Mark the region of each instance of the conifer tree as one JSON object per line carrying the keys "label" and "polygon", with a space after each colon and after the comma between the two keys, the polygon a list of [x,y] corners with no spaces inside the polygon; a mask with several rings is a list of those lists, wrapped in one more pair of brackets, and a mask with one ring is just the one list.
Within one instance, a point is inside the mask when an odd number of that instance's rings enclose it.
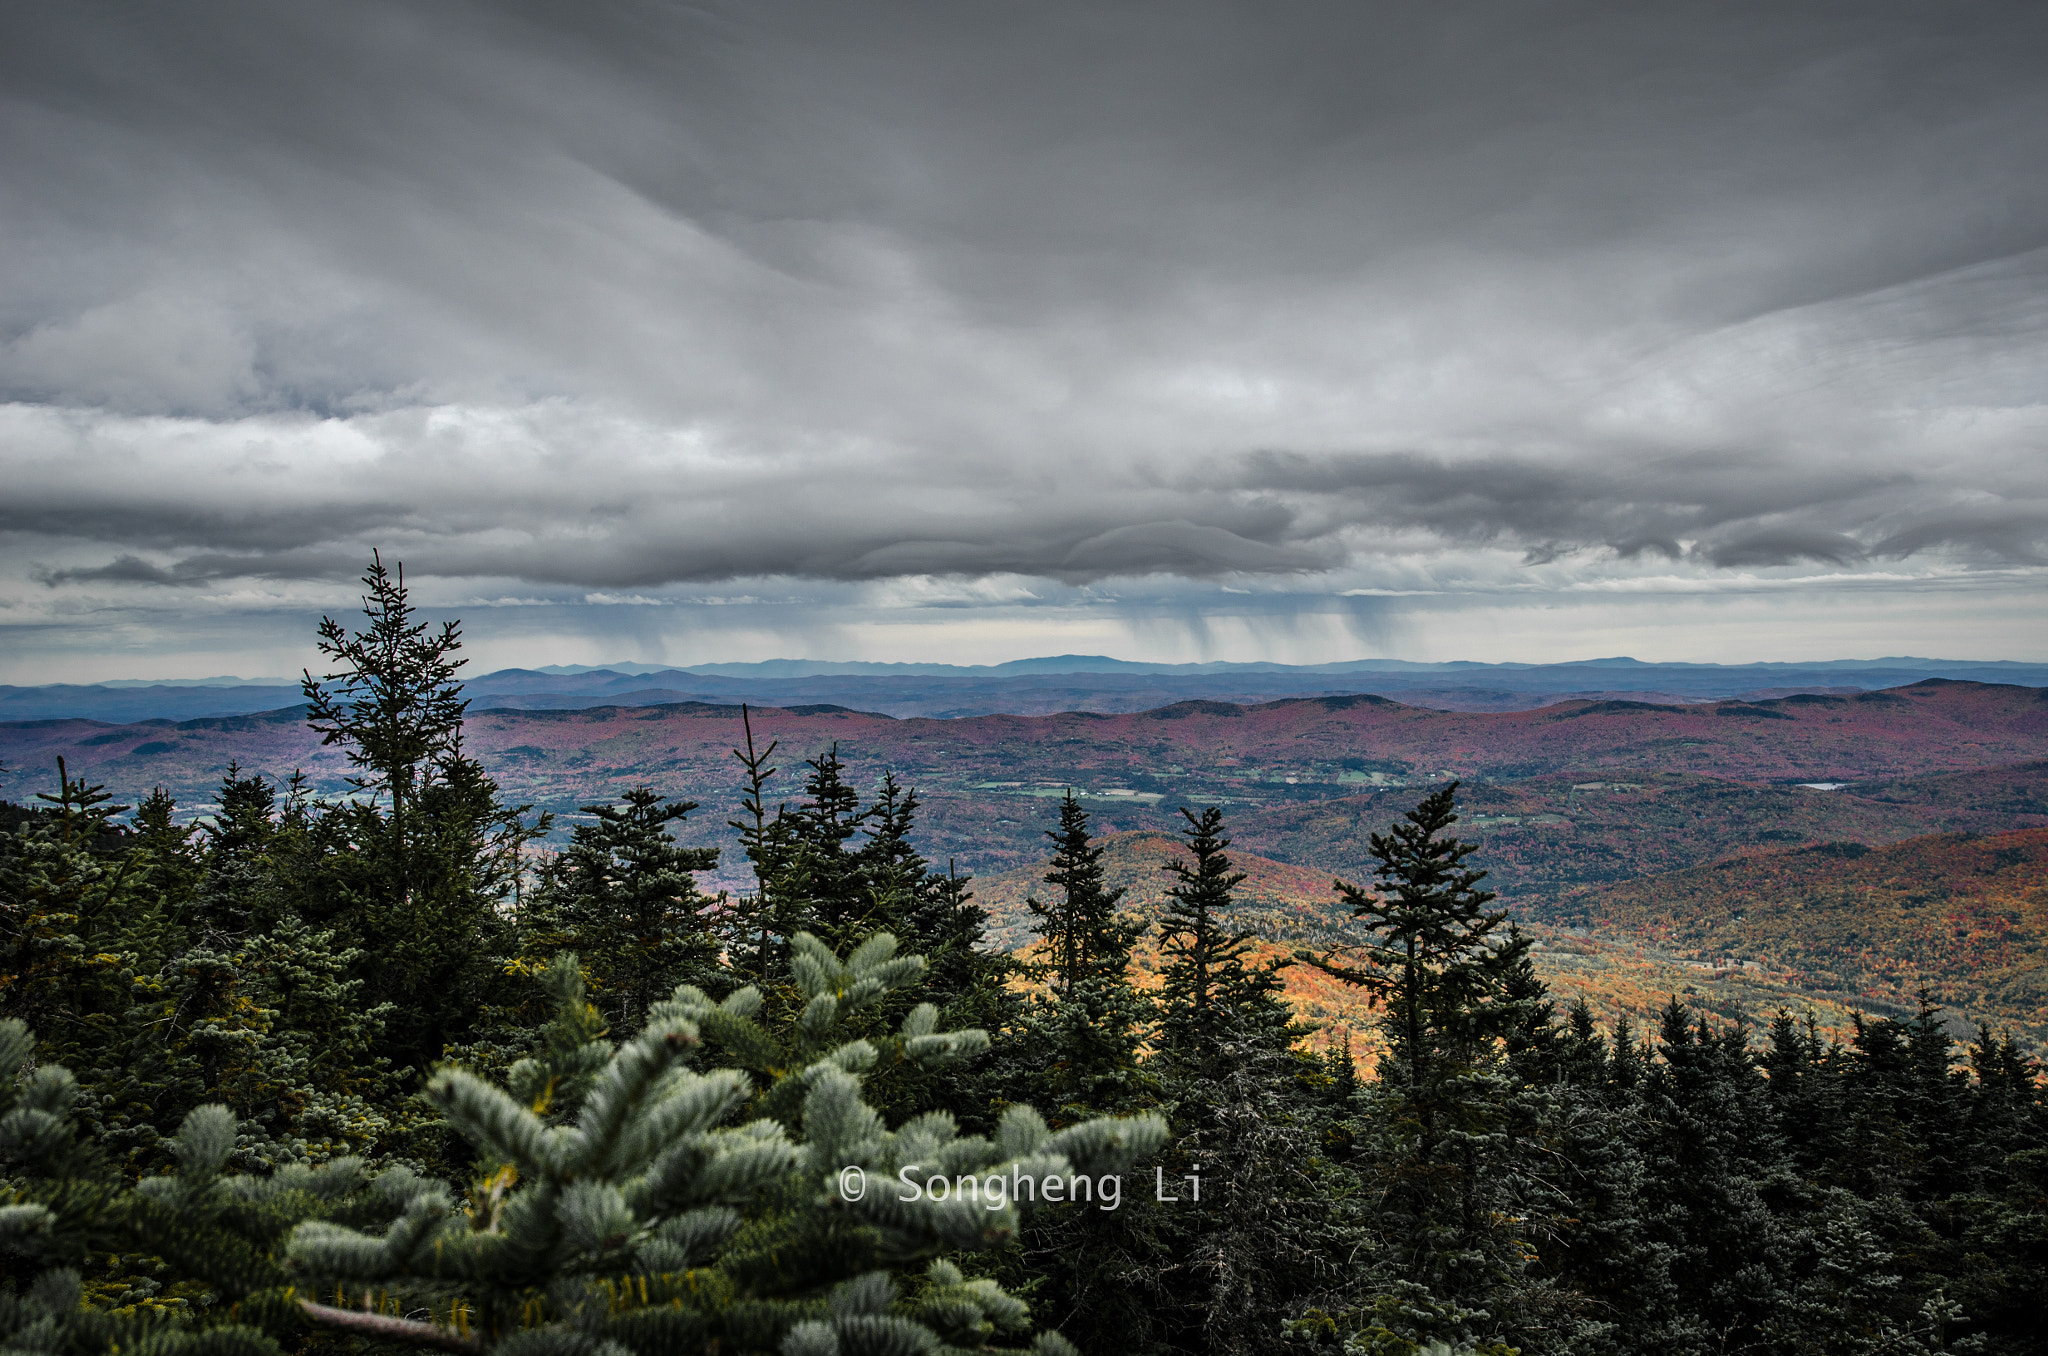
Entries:
{"label": "conifer tree", "polygon": [[70,776],[62,758],[57,761],[59,791],[35,795],[44,804],[0,838],[0,1015],[40,1026],[44,1039],[61,1052],[90,1031],[89,1016],[115,1000],[108,991],[120,988],[122,971],[132,960],[133,929],[149,924],[135,913],[143,863],[135,853],[106,854],[98,845],[119,835],[115,817],[131,807],[115,804],[104,788]]}
{"label": "conifer tree", "polygon": [[1950,1039],[1926,990],[1920,991],[1918,1012],[1908,1021],[1857,1019],[1841,1082],[1855,1127],[1842,1153],[1860,1195],[1896,1194],[1909,1202],[1922,1203],[1959,1194],[1970,1188],[1970,1163],[1961,1146],[1969,1113],[1967,1075],[1951,1068]]}
{"label": "conifer tree", "polygon": [[809,771],[801,786],[803,799],[794,806],[784,803],[768,814],[764,788],[776,769],[765,766],[776,744],[755,754],[750,718],[743,713],[748,751],[733,750],[747,772],[741,810],[748,818],[732,821],[757,876],[757,894],[742,908],[747,920],[740,926],[754,939],[752,969],[765,976],[786,963],[787,940],[799,931],[811,931],[841,944],[884,923],[893,900],[877,897],[869,868],[871,861],[854,841],[873,813],[861,808],[859,792],[847,781],[836,743],[804,765]]}
{"label": "conifer tree", "polygon": [[1767,1077],[1767,1098],[1773,1114],[1773,1131],[1787,1146],[1793,1167],[1806,1179],[1817,1182],[1839,1182],[1844,1176],[1848,1110],[1844,1085],[1844,1050],[1820,1040],[1817,1021],[1810,1012],[1803,1024],[1781,1008],[1771,1023],[1762,1065]]}
{"label": "conifer tree", "polygon": [[886,924],[886,901],[876,898],[867,866],[852,843],[873,812],[861,809],[859,793],[847,780],[835,741],[823,755],[805,762],[810,771],[802,786],[804,798],[790,815],[793,852],[783,871],[787,889],[798,903],[802,925],[825,939],[828,945],[845,947],[855,938]]}
{"label": "conifer tree", "polygon": [[1646,1235],[1666,1261],[1671,1303],[1661,1322],[1637,1329],[1647,1340],[1679,1345],[1759,1339],[1773,1310],[1784,1303],[1796,1269],[1788,1229],[1769,1207],[1770,1198],[1790,1188],[1782,1144],[1777,1137],[1767,1096],[1741,1026],[1718,1032],[1673,997],[1660,1016],[1657,1061],[1648,1066],[1643,1085],[1642,1141],[1648,1179],[1644,1205]]}
{"label": "conifer tree", "polygon": [[1124,1342],[1148,1341],[1170,1350],[1253,1351],[1271,1341],[1275,1317],[1315,1284],[1317,1240],[1329,1223],[1322,1166],[1312,1161],[1323,1131],[1314,1090],[1321,1063],[1289,1047],[1297,1031],[1279,994],[1278,967],[1250,965],[1251,931],[1228,926],[1236,888],[1246,877],[1231,866],[1221,811],[1212,805],[1199,814],[1184,808],[1186,855],[1163,868],[1174,878],[1161,928],[1158,1091],[1177,1132],[1161,1168],[1170,1200],[1094,1233],[1087,1262],[1127,1293],[1143,1296],[1148,1315],[1133,1315],[1110,1294],[1094,1300],[1104,1319],[1125,1328]]}
{"label": "conifer tree", "polygon": [[206,857],[204,884],[196,898],[198,927],[217,941],[239,936],[274,919],[279,904],[271,895],[268,850],[276,830],[276,788],[258,772],[244,777],[240,765],[231,760],[216,794],[217,809],[209,822],[202,826]]}
{"label": "conifer tree", "polygon": [[365,796],[325,814],[330,890],[352,942],[376,947],[377,964],[364,972],[374,998],[395,1003],[387,1051],[396,1059],[422,1069],[471,1028],[513,940],[496,904],[510,890],[522,843],[548,830],[547,817],[528,827],[520,818],[529,807],[507,807],[483,767],[463,753],[462,722],[466,706],[459,680],[460,623],[444,622],[437,632],[417,617],[401,572],[386,569],[378,555],[364,576],[366,629],[352,633],[334,618],[322,617],[318,649],[338,667],[319,679],[303,674],[310,724],[327,745],[339,745],[356,771],[350,781]]}
{"label": "conifer tree", "polygon": [[1076,1118],[1094,1111],[1121,1111],[1148,1103],[1156,1094],[1156,1081],[1141,1068],[1140,1050],[1150,1028],[1150,1008],[1127,977],[1132,948],[1147,926],[1116,911],[1125,889],[1107,887],[1101,862],[1104,850],[1091,840],[1088,814],[1069,791],[1060,804],[1058,829],[1046,831],[1056,849],[1043,880],[1058,890],[1046,903],[1028,896],[1027,907],[1037,919],[1032,930],[1043,939],[1052,983],[1050,997],[1032,1021],[1032,1042],[1039,1050],[1040,1093],[1063,1117]]}
{"label": "conifer tree", "polygon": [[[757,981],[767,996],[767,1019],[772,1026],[796,1021],[795,992],[787,982],[790,938],[808,928],[822,935],[853,935],[878,926],[909,939],[925,959],[924,995],[952,1022],[970,1023],[1005,1034],[1016,1028],[1021,999],[1007,988],[1015,962],[981,949],[988,913],[972,901],[971,879],[952,868],[934,869],[913,842],[919,802],[916,792],[885,771],[874,799],[863,808],[835,746],[808,762],[802,803],[769,807],[768,789],[776,743],[758,744],[748,711],[742,708],[744,747],[731,750],[744,771],[740,818],[730,821],[754,869],[756,888],[723,913],[720,924],[732,973],[726,982]],[[1003,1057],[979,1069],[941,1076],[897,1068],[870,1085],[875,1104],[892,1117],[943,1109],[982,1130],[1005,1102],[1000,1089],[1010,1084]]]}
{"label": "conifer tree", "polygon": [[1950,1292],[1966,1304],[1974,1329],[1993,1351],[2039,1350],[2039,1297],[2048,1282],[2048,1234],[2038,1226],[2048,1215],[2048,1104],[2044,1104],[2041,1064],[2021,1051],[2010,1033],[1998,1037],[1982,1024],[1967,1054],[1974,1079],[1971,1114],[1973,1150],[1981,1174],[1978,1189],[1953,1204],[1952,1218],[1962,1221],[1959,1254],[1967,1259]]}
{"label": "conifer tree", "polygon": [[[937,1032],[937,1011],[921,1004],[885,1040],[845,1039],[844,1021],[915,981],[923,966],[885,935],[871,938],[842,962],[807,934],[792,939],[793,971],[807,996],[805,1018],[786,1047],[756,1023],[762,996],[750,986],[717,1003],[687,985],[650,1011],[641,1034],[617,1050],[602,1038],[571,958],[548,973],[559,1015],[538,1056],[514,1067],[504,1090],[456,1069],[439,1074],[428,1093],[480,1152],[482,1171],[465,1206],[435,1183],[398,1183],[403,1214],[381,1237],[321,1222],[301,1226],[290,1243],[293,1266],[321,1295],[375,1295],[432,1313],[432,1321],[367,1314],[347,1304],[307,1303],[316,1321],[367,1336],[464,1353],[776,1351],[792,1356],[992,1349],[1002,1335],[1028,1331],[1026,1307],[988,1281],[971,1281],[939,1254],[997,1246],[1016,1229],[1018,1193],[1001,1183],[1117,1173],[1165,1137],[1157,1118],[1091,1122],[1054,1135],[1025,1107],[1007,1113],[994,1140],[958,1137],[949,1117],[928,1114],[890,1132],[861,1098],[862,1076],[891,1061],[944,1065],[986,1047],[981,1032]],[[734,1067],[692,1068],[706,1048],[735,1057],[765,1081]],[[1047,1334],[1033,1348],[1048,1356],[1073,1349]],[[922,1265],[906,1294],[896,1277]]]}
{"label": "conifer tree", "polygon": [[1164,869],[1175,878],[1161,925],[1161,1030],[1164,1047],[1180,1063],[1207,1063],[1220,1053],[1227,1042],[1287,1042],[1288,1013],[1276,995],[1281,985],[1274,966],[1254,970],[1245,962],[1253,937],[1251,930],[1230,928],[1225,917],[1235,902],[1231,891],[1247,877],[1231,868],[1221,811],[1212,805],[1199,814],[1183,807],[1186,824],[1182,831],[1189,857],[1171,859]]}
{"label": "conifer tree", "polygon": [[1042,939],[1056,994],[1069,997],[1078,983],[1089,977],[1112,972],[1121,977],[1126,969],[1133,945],[1147,925],[1120,915],[1116,908],[1126,893],[1124,887],[1107,887],[1101,863],[1104,849],[1091,841],[1088,814],[1069,790],[1060,803],[1058,829],[1045,831],[1056,849],[1043,880],[1059,892],[1043,903],[1033,895],[1026,898],[1026,907],[1036,920],[1031,930]]}
{"label": "conifer tree", "polygon": [[176,800],[159,784],[138,805],[133,816],[137,845],[149,854],[143,868],[148,876],[147,888],[157,895],[160,908],[167,914],[179,913],[193,898],[206,870],[196,840],[202,836],[197,828],[176,823]]}
{"label": "conifer tree", "polygon": [[1507,918],[1505,910],[1488,911],[1495,895],[1479,887],[1487,873],[1463,865],[1478,845],[1463,843],[1447,832],[1456,821],[1456,781],[1427,797],[1384,834],[1371,834],[1369,851],[1376,864],[1370,890],[1338,879],[1333,886],[1369,937],[1345,958],[1334,952],[1298,958],[1366,991],[1385,1011],[1384,1029],[1392,1047],[1390,1066],[1414,1100],[1424,1161],[1430,1160],[1444,1117],[1455,1116],[1459,1082],[1527,1015],[1506,991],[1528,945],[1520,940],[1494,945],[1491,936]]}
{"label": "conifer tree", "polygon": [[989,915],[972,901],[971,877],[959,875],[950,861],[944,871],[936,870],[911,841],[920,804],[915,789],[900,785],[892,771],[885,771],[878,791],[862,815],[866,839],[855,853],[857,871],[871,904],[870,916],[880,925],[899,933],[925,957],[930,977],[926,989],[944,1011],[1010,967],[978,951]]}
{"label": "conifer tree", "polygon": [[929,863],[912,843],[919,803],[915,789],[902,786],[891,769],[884,771],[879,787],[862,817],[866,839],[854,853],[869,890],[888,901],[889,912],[900,917],[924,880]]}
{"label": "conifer tree", "polygon": [[[1097,1114],[1126,1114],[1161,1102],[1160,1081],[1140,1053],[1154,1025],[1152,1004],[1132,986],[1127,973],[1132,942],[1143,927],[1121,918],[1113,910],[1123,891],[1107,889],[1099,865],[1103,850],[1091,842],[1086,814],[1070,795],[1061,803],[1059,829],[1049,832],[1057,851],[1047,878],[1061,893],[1047,902],[1029,901],[1040,920],[1035,930],[1051,944],[1064,935],[1073,944],[1059,949],[1075,962],[1063,976],[1055,963],[1050,991],[1032,1001],[1014,1045],[1006,1097],[1049,1108],[1054,1125],[1073,1124]],[[1171,1246],[1150,1179],[1133,1178],[1122,1185],[1120,1208],[1111,1214],[1088,1208],[1051,1209],[1025,1224],[1010,1274],[1038,1289],[1050,1319],[1094,1351],[1143,1350],[1162,1323]],[[1085,934],[1091,922],[1101,928],[1092,939]]]}
{"label": "conifer tree", "polygon": [[1370,890],[1337,879],[1333,885],[1367,935],[1347,952],[1301,953],[1298,958],[1364,990],[1379,1006],[1390,1053],[1381,1060],[1373,1100],[1380,1125],[1373,1151],[1384,1200],[1390,1265],[1401,1286],[1422,1286],[1414,1298],[1457,1312],[1486,1312],[1490,1301],[1525,1283],[1526,1255],[1502,1224],[1507,1217],[1527,1217],[1551,1204],[1517,1197],[1505,1160],[1516,1084],[1506,1061],[1509,1036],[1520,1033],[1526,1060],[1541,1060],[1543,993],[1525,964],[1526,939],[1493,937],[1507,914],[1486,909],[1495,897],[1479,886],[1486,873],[1463,865],[1477,847],[1453,837],[1457,784],[1453,781],[1368,842],[1376,866]]}
{"label": "conifer tree", "polygon": [[363,599],[368,629],[351,634],[338,620],[323,616],[319,626],[318,651],[341,667],[317,680],[306,670],[301,685],[309,706],[308,722],[326,745],[340,745],[356,772],[351,783],[389,806],[384,822],[394,894],[403,898],[413,889],[414,814],[421,791],[461,755],[461,730],[466,705],[456,673],[468,661],[451,657],[461,647],[459,622],[444,622],[436,635],[425,621],[416,621],[400,564],[394,572],[384,567],[377,553],[362,581],[368,589]]}
{"label": "conifer tree", "polygon": [[580,955],[600,994],[599,1003],[615,1031],[630,1035],[652,1003],[684,982],[707,983],[716,967],[718,946],[705,913],[711,902],[696,886],[694,873],[716,869],[719,850],[678,845],[669,828],[698,807],[694,802],[667,802],[649,787],[628,790],[617,805],[596,804],[579,807],[596,822],[575,827],[569,846],[559,855],[528,921],[528,930],[543,933],[549,946],[569,948]]}
{"label": "conifer tree", "polygon": [[22,1068],[35,1041],[17,1020],[0,1021],[0,1163],[13,1199],[0,1208],[0,1251],[8,1286],[0,1291],[0,1344],[10,1351],[59,1354],[137,1351],[172,1356],[278,1356],[278,1337],[303,1330],[278,1253],[288,1230],[311,1216],[340,1215],[371,1227],[389,1221],[390,1212],[366,1186],[360,1161],[345,1157],[319,1169],[293,1164],[262,1175],[221,1176],[238,1146],[234,1117],[220,1105],[195,1108],[166,1143],[176,1170],[131,1183],[109,1169],[94,1143],[79,1136],[74,1111],[82,1092],[66,1067],[51,1064]]}
{"label": "conifer tree", "polygon": [[741,704],[745,749],[733,748],[730,753],[743,767],[745,784],[740,806],[743,818],[727,821],[737,833],[742,851],[755,873],[755,890],[734,902],[729,921],[729,952],[734,972],[764,986],[771,984],[779,968],[776,962],[784,943],[802,927],[795,910],[789,873],[795,852],[794,821],[784,804],[770,814],[766,797],[768,783],[780,770],[768,764],[780,743],[773,740],[757,750],[748,707]]}
{"label": "conifer tree", "polygon": [[275,830],[276,788],[259,773],[244,777],[239,763],[230,761],[217,794],[217,809],[202,830],[210,851],[216,862],[244,857],[261,850]]}
{"label": "conifer tree", "polygon": [[1618,1097],[1630,1097],[1641,1083],[1647,1059],[1646,1052],[1648,1047],[1637,1040],[1634,1029],[1624,1012],[1617,1017],[1612,1030],[1608,1078],[1610,1086]]}
{"label": "conifer tree", "polygon": [[902,928],[928,957],[932,973],[930,989],[945,1010],[967,1012],[960,1004],[981,1004],[972,1020],[985,1024],[995,1019],[984,1003],[992,988],[1001,989],[1016,968],[1010,958],[983,950],[989,912],[974,902],[973,877],[960,874],[951,859],[944,871],[929,868],[911,884],[902,915]]}

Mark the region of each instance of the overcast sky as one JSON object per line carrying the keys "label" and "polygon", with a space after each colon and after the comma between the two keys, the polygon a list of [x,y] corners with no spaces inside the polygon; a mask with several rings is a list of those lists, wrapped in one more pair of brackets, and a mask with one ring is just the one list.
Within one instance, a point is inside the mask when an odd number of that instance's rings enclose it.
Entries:
{"label": "overcast sky", "polygon": [[1890,654],[2048,660],[2048,5],[1846,3],[959,3],[67,3],[3,0],[0,43],[0,682],[292,672],[309,661],[312,620],[351,605],[372,548],[403,561],[421,602],[460,618],[481,665],[795,657],[987,661],[1075,651],[1155,659],[1793,659]]}

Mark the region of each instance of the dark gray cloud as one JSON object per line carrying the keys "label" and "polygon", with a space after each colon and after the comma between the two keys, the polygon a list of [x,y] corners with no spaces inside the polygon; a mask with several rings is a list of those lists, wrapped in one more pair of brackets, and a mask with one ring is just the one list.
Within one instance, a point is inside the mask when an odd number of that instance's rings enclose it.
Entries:
{"label": "dark gray cloud", "polygon": [[1314,594],[1566,589],[1821,567],[1846,575],[1999,574],[2048,562],[2048,9],[2022,4],[1435,5],[1068,4],[246,3],[16,6],[0,57],[0,579],[0,626],[108,608],[345,581],[374,545],[433,575],[557,589],[640,590],[751,580],[1041,579],[1066,589],[1153,574]]}
{"label": "dark gray cloud", "polygon": [[1808,528],[1780,527],[1751,534],[1716,545],[1708,551],[1708,558],[1716,565],[1727,567],[1754,566],[1779,566],[1807,560],[1844,567],[1865,557],[1867,551],[1859,541],[1846,535]]}
{"label": "dark gray cloud", "polygon": [[176,568],[167,569],[150,563],[132,555],[122,555],[104,566],[58,570],[38,569],[32,573],[39,581],[52,588],[67,583],[96,582],[139,583],[172,586],[196,586],[206,582],[207,576],[187,562],[180,562]]}

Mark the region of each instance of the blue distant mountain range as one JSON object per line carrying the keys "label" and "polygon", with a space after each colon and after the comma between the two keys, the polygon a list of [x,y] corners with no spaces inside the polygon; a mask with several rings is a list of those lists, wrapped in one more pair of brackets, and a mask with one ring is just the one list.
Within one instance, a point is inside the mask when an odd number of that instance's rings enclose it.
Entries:
{"label": "blue distant mountain range", "polygon": [[[502,670],[470,678],[465,687],[473,709],[570,709],[692,702],[778,706],[833,704],[903,717],[1141,711],[1187,699],[1257,702],[1300,696],[1371,693],[1414,705],[1453,710],[1520,710],[1578,697],[1619,697],[1675,703],[1896,687],[1933,677],[2048,687],[2048,664],[1893,657],[1880,659],[1726,665],[1646,662],[1619,656],[1565,664],[1418,662],[1378,659],[1300,666],[1271,663],[1159,664],[1068,654],[983,666],[794,660],[693,665],[682,669],[642,664],[564,665]],[[302,703],[299,685],[290,679],[219,679],[0,687],[0,721],[190,719],[279,709]]]}

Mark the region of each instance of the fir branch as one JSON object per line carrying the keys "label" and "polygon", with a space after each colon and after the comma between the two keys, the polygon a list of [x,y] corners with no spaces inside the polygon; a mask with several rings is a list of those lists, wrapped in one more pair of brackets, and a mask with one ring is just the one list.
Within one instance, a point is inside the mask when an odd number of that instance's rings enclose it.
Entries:
{"label": "fir branch", "polygon": [[342,1309],[302,1299],[299,1306],[313,1320],[323,1325],[377,1340],[392,1341],[451,1352],[461,1356],[481,1356],[485,1349],[483,1344],[431,1323],[363,1311]]}

